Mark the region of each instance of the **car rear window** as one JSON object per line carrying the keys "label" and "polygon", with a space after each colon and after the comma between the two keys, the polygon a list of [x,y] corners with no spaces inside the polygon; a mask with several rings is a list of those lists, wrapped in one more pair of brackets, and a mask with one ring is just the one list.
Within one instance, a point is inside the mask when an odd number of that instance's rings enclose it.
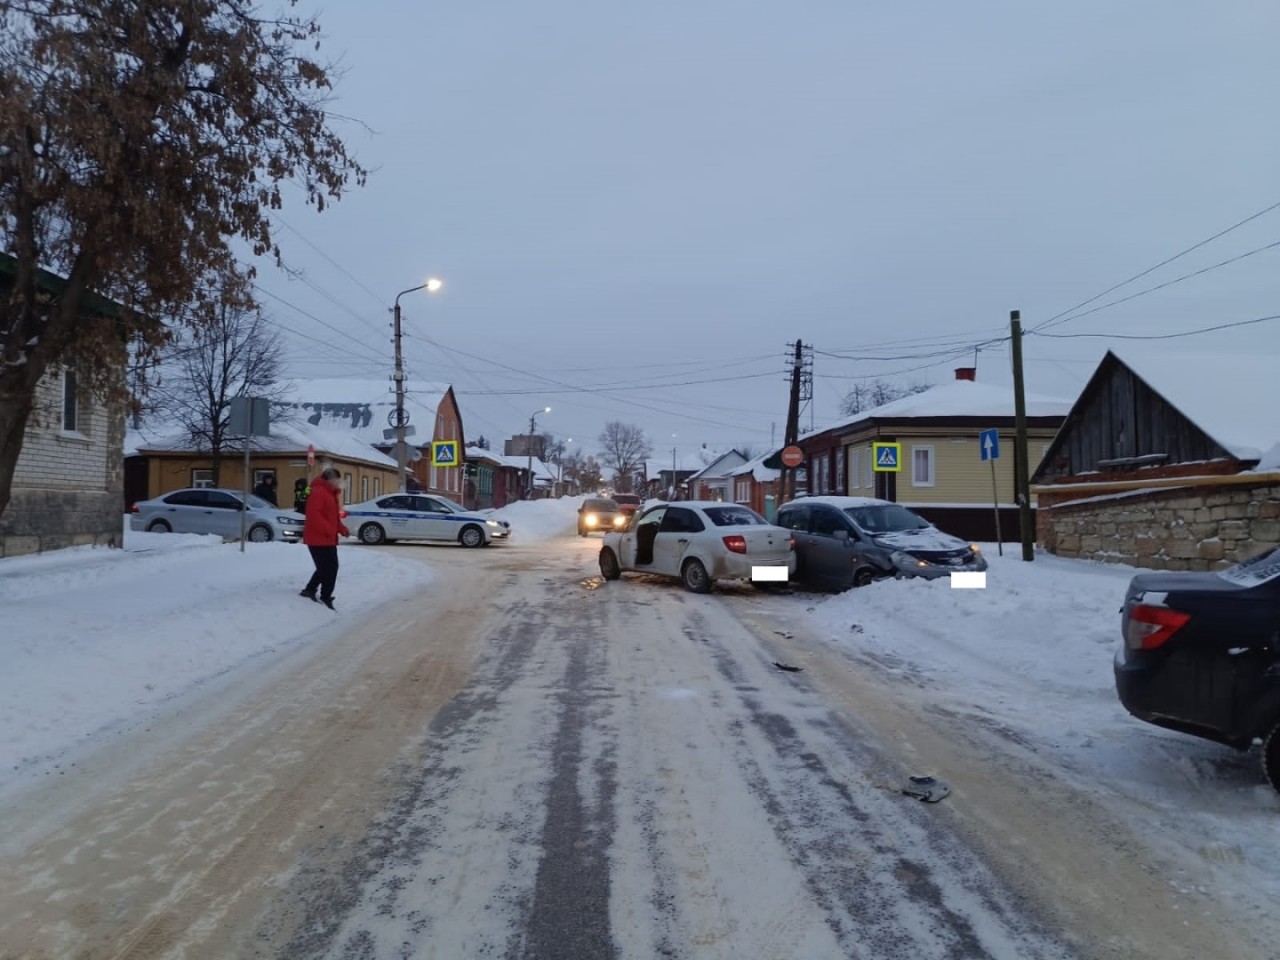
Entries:
{"label": "car rear window", "polygon": [[1280,577],[1280,548],[1273,549],[1227,569],[1217,572],[1219,576],[1242,587],[1254,587]]}
{"label": "car rear window", "polygon": [[640,497],[635,495],[617,495],[614,501],[619,504],[634,505],[639,505],[641,501]]}
{"label": "car rear window", "polygon": [[710,507],[703,510],[716,526],[763,525],[768,523],[762,516],[747,508],[739,506],[728,506],[724,507]]}
{"label": "car rear window", "polygon": [[588,500],[584,505],[586,509],[602,511],[616,511],[617,507],[617,503],[610,500]]}

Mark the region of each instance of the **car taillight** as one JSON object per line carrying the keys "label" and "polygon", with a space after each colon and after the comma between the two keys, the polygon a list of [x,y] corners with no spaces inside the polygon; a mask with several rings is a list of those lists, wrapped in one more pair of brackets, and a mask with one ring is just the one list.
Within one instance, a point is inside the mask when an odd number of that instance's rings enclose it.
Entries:
{"label": "car taillight", "polygon": [[346,510],[340,510],[339,517],[340,515],[340,519],[346,519],[349,515]]}
{"label": "car taillight", "polygon": [[140,511],[137,503],[132,505],[131,510],[132,513],[139,513]]}
{"label": "car taillight", "polygon": [[794,552],[795,548],[796,542],[794,535],[791,535],[788,542],[789,550]]}
{"label": "car taillight", "polygon": [[723,537],[723,542],[728,550],[735,553],[744,554],[747,552],[747,545],[744,537],[739,535]]}
{"label": "car taillight", "polygon": [[1158,648],[1168,641],[1173,635],[1189,621],[1190,614],[1165,607],[1137,604],[1131,609],[1126,626],[1126,646],[1132,650],[1149,650]]}

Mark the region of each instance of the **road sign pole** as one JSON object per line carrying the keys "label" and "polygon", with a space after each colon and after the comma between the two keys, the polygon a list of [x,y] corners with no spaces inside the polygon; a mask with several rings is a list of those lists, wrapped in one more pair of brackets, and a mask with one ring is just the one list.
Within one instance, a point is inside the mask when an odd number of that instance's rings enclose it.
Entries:
{"label": "road sign pole", "polygon": [[994,514],[996,537],[999,556],[1003,556],[1003,551],[1000,521],[1000,516],[995,458],[989,458],[991,469]]}

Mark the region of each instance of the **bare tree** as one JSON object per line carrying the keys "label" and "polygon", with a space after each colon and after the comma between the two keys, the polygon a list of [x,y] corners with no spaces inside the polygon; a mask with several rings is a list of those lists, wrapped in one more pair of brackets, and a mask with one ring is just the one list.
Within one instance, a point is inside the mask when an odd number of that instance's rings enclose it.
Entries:
{"label": "bare tree", "polygon": [[564,454],[563,462],[565,479],[570,481],[580,490],[595,490],[599,487],[602,471],[599,463],[593,456],[583,455],[579,450]]}
{"label": "bare tree", "polygon": [[643,461],[652,456],[652,448],[640,427],[616,421],[609,421],[598,438],[602,448],[601,462],[615,473],[615,483],[621,492],[632,492],[634,474]]}
{"label": "bare tree", "polygon": [[219,486],[222,458],[232,451],[243,451],[243,438],[232,434],[230,411],[233,397],[255,396],[277,401],[283,398],[283,390],[278,383],[283,364],[283,347],[277,334],[270,329],[260,313],[245,306],[223,305],[210,325],[190,331],[178,339],[160,358],[161,379],[153,391],[165,415],[180,426],[194,449],[211,454],[212,485]]}
{"label": "bare tree", "polygon": [[881,379],[877,379],[867,382],[859,382],[846,393],[840,405],[840,413],[844,416],[852,416],[883,405],[903,397],[919,393],[929,389],[931,385],[916,382],[909,385],[900,385]]}
{"label": "bare tree", "polygon": [[0,285],[0,514],[6,509],[38,386],[51,368],[72,358],[83,380],[109,399],[124,399],[123,345],[139,335],[148,345],[164,341],[167,319],[178,315],[183,326],[200,326],[217,318],[222,290],[220,280],[234,265],[236,243],[280,261],[271,215],[285,203],[281,183],[297,184],[306,203],[320,210],[365,180],[366,171],[350,156],[328,109],[332,72],[316,55],[321,27],[312,16],[262,11],[257,0],[221,0],[205,3],[134,0],[0,0],[0,244],[7,278]]}

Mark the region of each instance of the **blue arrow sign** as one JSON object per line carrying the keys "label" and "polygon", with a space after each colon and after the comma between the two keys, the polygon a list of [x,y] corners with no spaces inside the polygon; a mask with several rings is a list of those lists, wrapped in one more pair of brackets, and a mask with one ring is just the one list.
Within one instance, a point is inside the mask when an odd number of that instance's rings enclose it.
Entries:
{"label": "blue arrow sign", "polygon": [[997,429],[992,428],[980,432],[979,441],[981,458],[983,462],[999,459],[999,439]]}

